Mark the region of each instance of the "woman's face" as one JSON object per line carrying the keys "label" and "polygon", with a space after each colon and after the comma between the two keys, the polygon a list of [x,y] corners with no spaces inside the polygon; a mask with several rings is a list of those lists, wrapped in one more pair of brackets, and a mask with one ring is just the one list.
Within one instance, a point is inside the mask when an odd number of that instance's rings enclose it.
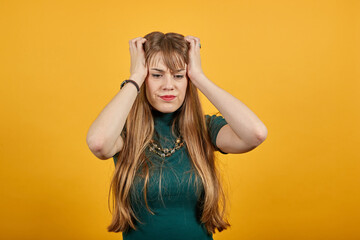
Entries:
{"label": "woman's face", "polygon": [[179,71],[171,74],[169,69],[165,65],[161,59],[159,54],[157,54],[152,62],[148,67],[149,72],[148,76],[145,80],[146,88],[146,96],[151,105],[157,110],[164,113],[168,113],[176,111],[183,103],[185,97],[188,81],[186,74],[187,65],[185,63],[185,69],[179,69]]}

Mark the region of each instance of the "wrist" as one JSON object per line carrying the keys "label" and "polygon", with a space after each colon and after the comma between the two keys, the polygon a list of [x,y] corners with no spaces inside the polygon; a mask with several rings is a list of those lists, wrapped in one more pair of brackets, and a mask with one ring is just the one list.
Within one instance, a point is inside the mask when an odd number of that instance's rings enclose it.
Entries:
{"label": "wrist", "polygon": [[137,90],[138,95],[140,92],[140,87],[136,81],[129,79],[127,79],[123,81],[120,85],[120,89],[122,89],[125,85],[130,83],[131,84],[135,86]]}
{"label": "wrist", "polygon": [[199,81],[205,77],[206,77],[204,73],[202,72],[198,72],[196,73],[188,73],[188,76],[192,82]]}
{"label": "wrist", "polygon": [[134,80],[137,84],[138,82],[139,87],[141,86],[144,81],[145,78],[137,74],[133,74],[128,78],[132,80]]}

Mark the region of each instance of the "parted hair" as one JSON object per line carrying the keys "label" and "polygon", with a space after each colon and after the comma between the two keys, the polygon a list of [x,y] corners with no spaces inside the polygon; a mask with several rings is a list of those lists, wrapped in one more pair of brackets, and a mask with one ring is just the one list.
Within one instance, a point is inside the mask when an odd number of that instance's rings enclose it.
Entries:
{"label": "parted hair", "polygon": [[[136,176],[142,177],[144,183],[143,192],[145,203],[148,211],[153,214],[147,202],[147,188],[149,181],[149,172],[151,161],[145,153],[147,147],[154,134],[154,119],[152,113],[152,107],[146,96],[146,84],[142,84],[140,91],[127,117],[124,127],[125,131],[121,132],[124,142],[122,150],[118,154],[116,164],[109,191],[109,197],[112,201],[112,223],[106,228],[110,232],[126,232],[130,228],[137,230],[136,221],[141,222],[136,214],[130,200],[131,190]],[[208,234],[214,233],[217,228],[219,232],[231,226],[226,218],[226,195],[222,186],[220,172],[215,161],[215,148],[212,144],[205,120],[197,89],[192,82],[188,81],[185,98],[175,117],[172,127],[173,135],[177,128],[187,148],[196,179],[195,183],[200,179],[203,189],[203,193],[198,202],[200,217],[199,221],[205,225]],[[189,53],[190,45],[181,34],[171,32],[166,34],[156,31],[143,36],[148,40],[144,43],[145,59],[148,66],[156,54],[160,53],[165,65],[173,72],[189,63]]]}

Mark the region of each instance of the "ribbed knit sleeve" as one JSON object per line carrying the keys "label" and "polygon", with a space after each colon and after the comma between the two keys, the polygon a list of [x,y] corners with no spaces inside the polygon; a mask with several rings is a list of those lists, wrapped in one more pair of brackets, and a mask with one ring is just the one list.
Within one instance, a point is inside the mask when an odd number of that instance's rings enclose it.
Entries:
{"label": "ribbed knit sleeve", "polygon": [[216,144],[216,140],[218,133],[223,126],[229,123],[221,116],[211,115],[205,115],[205,120],[208,130],[210,137],[212,142],[215,147],[215,149],[223,154],[229,154],[227,153],[222,151],[218,148]]}

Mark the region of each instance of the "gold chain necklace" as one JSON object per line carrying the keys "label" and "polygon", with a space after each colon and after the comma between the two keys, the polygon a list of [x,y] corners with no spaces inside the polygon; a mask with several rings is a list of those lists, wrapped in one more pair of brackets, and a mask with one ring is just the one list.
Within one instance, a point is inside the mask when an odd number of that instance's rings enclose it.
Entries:
{"label": "gold chain necklace", "polygon": [[158,145],[152,138],[150,141],[149,150],[157,154],[162,157],[166,157],[170,156],[177,150],[181,148],[184,144],[181,137],[178,137],[175,142],[175,147],[168,149],[169,148],[164,148],[164,149],[158,146]]}

